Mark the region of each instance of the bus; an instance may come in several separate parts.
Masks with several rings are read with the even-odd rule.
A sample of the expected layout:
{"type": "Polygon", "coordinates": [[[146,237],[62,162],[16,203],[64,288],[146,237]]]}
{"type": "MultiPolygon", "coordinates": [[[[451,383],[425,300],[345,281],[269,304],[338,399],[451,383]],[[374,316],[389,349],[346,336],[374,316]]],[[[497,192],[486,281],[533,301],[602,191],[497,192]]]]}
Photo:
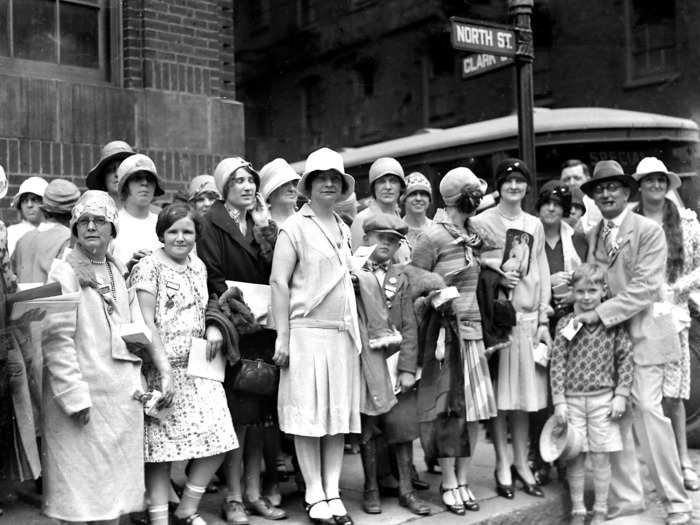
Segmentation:
{"type": "MultiPolygon", "coordinates": [[[[684,205],[700,211],[700,178],[695,176],[700,136],[698,125],[692,120],[658,114],[599,107],[576,107],[556,109],[535,108],[534,115],[537,178],[538,184],[559,177],[562,163],[568,159],[580,159],[592,169],[597,161],[609,159],[618,160],[627,173],[633,173],[638,162],[645,156],[655,156],[663,160],[669,169],[681,175],[683,184],[679,192],[684,205]]],[[[400,161],[406,173],[418,170],[430,179],[435,190],[443,174],[456,166],[467,166],[492,186],[494,169],[503,158],[518,156],[518,131],[516,114],[444,129],[425,129],[408,136],[364,146],[340,150],[347,171],[356,178],[358,198],[366,197],[368,193],[367,176],[370,164],[379,157],[390,156],[400,161]]],[[[303,161],[292,165],[299,172],[303,171],[303,161]]]]}

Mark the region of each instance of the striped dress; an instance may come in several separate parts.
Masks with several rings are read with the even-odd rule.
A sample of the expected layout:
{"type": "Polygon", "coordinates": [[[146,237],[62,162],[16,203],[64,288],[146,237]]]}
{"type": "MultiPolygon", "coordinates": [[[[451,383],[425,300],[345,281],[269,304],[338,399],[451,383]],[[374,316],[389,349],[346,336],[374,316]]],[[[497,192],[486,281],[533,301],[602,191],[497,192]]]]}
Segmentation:
{"type": "Polygon", "coordinates": [[[412,265],[440,274],[448,285],[455,286],[461,295],[452,302],[453,310],[459,321],[460,333],[463,343],[461,348],[465,382],[464,389],[467,421],[477,421],[493,418],[496,414],[496,402],[490,377],[482,338],[481,317],[476,296],[476,291],[480,267],[478,256],[475,251],[482,241],[474,234],[463,234],[451,222],[443,210],[438,210],[431,226],[424,234],[417,237],[412,254],[412,265]]]}

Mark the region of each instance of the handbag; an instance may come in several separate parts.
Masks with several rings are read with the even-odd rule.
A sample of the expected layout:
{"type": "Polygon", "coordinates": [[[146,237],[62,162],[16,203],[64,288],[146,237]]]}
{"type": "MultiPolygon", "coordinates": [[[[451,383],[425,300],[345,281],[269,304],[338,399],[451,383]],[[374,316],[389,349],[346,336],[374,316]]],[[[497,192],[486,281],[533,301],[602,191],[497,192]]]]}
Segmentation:
{"type": "Polygon", "coordinates": [[[261,359],[252,360],[248,359],[241,359],[237,365],[237,369],[232,386],[234,391],[270,396],[274,395],[277,390],[279,379],[279,370],[276,365],[267,363],[261,359]]]}

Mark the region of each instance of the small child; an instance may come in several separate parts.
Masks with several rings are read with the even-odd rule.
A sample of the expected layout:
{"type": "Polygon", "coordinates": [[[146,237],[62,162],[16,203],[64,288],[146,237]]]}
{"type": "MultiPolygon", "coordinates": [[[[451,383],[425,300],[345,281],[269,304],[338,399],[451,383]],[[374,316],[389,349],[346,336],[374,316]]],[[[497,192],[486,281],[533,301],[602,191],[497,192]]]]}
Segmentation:
{"type": "Polygon", "coordinates": [[[563,317],[558,324],[550,364],[550,377],[555,416],[565,421],[584,436],[582,453],[567,463],[567,476],[572,504],[571,525],[583,525],[586,513],[583,497],[584,487],[584,453],[588,451],[593,466],[595,499],[591,524],[599,524],[606,520],[608,494],[611,476],[609,453],[622,450],[622,441],[618,422],[625,411],[633,376],[632,344],[626,329],[622,324],[607,329],[602,323],[575,325],[574,318],[578,313],[593,310],[601,304],[606,292],[604,270],[596,264],[584,264],[575,271],[571,281],[574,297],[574,312],[563,317]]]}

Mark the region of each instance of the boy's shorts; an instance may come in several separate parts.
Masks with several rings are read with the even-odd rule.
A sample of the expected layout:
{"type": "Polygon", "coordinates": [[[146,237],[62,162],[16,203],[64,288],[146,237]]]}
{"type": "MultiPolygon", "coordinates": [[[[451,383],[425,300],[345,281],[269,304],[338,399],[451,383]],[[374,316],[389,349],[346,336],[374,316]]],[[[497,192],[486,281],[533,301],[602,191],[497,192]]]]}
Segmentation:
{"type": "Polygon", "coordinates": [[[593,395],[566,396],[568,424],[584,436],[582,452],[599,452],[604,453],[621,451],[623,449],[621,434],[618,422],[612,420],[610,414],[613,396],[613,390],[593,395]]]}

